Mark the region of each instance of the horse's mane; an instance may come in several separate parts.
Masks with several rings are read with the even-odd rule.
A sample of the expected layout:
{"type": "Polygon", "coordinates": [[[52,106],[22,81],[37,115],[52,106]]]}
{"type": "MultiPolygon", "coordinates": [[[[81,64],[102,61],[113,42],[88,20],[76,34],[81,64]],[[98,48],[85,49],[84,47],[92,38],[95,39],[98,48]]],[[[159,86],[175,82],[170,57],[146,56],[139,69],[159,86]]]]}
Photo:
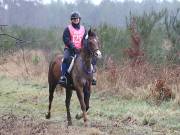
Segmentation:
{"type": "Polygon", "coordinates": [[[96,34],[95,30],[89,30],[88,33],[89,36],[94,37],[96,36],[96,34]]]}

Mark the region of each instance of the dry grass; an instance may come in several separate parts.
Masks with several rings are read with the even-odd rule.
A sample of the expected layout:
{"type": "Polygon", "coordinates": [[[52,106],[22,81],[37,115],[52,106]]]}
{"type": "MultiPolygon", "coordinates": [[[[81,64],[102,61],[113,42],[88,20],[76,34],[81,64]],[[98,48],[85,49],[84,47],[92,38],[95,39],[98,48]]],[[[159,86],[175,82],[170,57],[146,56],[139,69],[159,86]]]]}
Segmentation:
{"type": "Polygon", "coordinates": [[[47,82],[48,63],[47,59],[46,58],[46,54],[44,51],[40,50],[25,50],[24,53],[24,60],[23,57],[23,52],[21,51],[19,51],[3,59],[3,60],[1,59],[0,69],[0,73],[3,74],[4,74],[13,78],[20,79],[27,79],[35,81],[33,82],[38,82],[42,83],[47,82]]]}
{"type": "MultiPolygon", "coordinates": [[[[97,78],[98,82],[96,88],[99,91],[103,94],[104,93],[118,96],[127,99],[137,98],[140,99],[145,99],[149,98],[156,84],[156,80],[165,80],[166,84],[171,91],[174,96],[174,102],[179,105],[180,105],[180,66],[165,66],[155,67],[149,63],[145,63],[133,66],[127,62],[121,65],[117,65],[110,57],[106,62],[106,67],[98,70],[97,78]]],[[[47,85],[47,81],[48,65],[50,57],[50,53],[40,50],[24,50],[24,60],[22,51],[17,52],[12,55],[5,57],[7,58],[0,59],[0,73],[18,79],[27,79],[37,83],[42,83],[47,85]]]]}
{"type": "Polygon", "coordinates": [[[122,66],[115,65],[105,68],[105,70],[100,69],[98,75],[98,82],[97,89],[100,90],[104,91],[109,92],[127,99],[137,98],[141,99],[145,99],[149,98],[152,93],[152,89],[156,89],[155,88],[157,84],[157,80],[164,80],[164,84],[162,88],[167,92],[170,91],[169,96],[174,98],[175,100],[174,101],[179,104],[180,94],[180,70],[179,66],[173,66],[169,67],[165,66],[158,67],[160,68],[155,67],[148,63],[146,63],[132,67],[130,64],[127,63],[122,66]]]}

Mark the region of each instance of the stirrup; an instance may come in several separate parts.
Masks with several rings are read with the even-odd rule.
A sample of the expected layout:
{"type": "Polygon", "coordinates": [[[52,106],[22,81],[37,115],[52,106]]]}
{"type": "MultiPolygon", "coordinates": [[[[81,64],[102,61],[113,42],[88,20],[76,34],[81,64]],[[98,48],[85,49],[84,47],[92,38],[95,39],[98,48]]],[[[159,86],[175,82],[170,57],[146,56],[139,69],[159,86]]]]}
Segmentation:
{"type": "Polygon", "coordinates": [[[60,81],[59,79],[58,84],[63,85],[61,86],[66,86],[67,84],[67,78],[65,76],[61,76],[60,81]]]}
{"type": "Polygon", "coordinates": [[[97,81],[96,79],[92,79],[92,85],[96,85],[97,81]]]}

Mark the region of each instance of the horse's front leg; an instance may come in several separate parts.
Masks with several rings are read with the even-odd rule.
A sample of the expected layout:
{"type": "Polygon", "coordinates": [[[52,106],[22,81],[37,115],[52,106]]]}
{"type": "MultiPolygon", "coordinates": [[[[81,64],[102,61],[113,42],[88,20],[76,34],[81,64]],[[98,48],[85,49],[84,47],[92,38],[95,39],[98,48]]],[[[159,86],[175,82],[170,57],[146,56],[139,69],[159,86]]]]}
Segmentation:
{"type": "MultiPolygon", "coordinates": [[[[91,87],[90,82],[88,85],[87,82],[85,86],[84,84],[83,90],[84,96],[84,100],[86,107],[86,112],[89,113],[87,112],[89,108],[89,103],[91,92],[91,87]]],[[[78,120],[82,118],[83,116],[83,114],[81,113],[76,115],[76,119],[78,119],[78,120]]]]}
{"type": "Polygon", "coordinates": [[[72,95],[72,90],[70,89],[66,89],[66,98],[65,102],[66,106],[67,114],[68,126],[71,126],[72,124],[71,116],[70,111],[70,102],[72,95]]]}
{"type": "Polygon", "coordinates": [[[86,84],[83,89],[84,95],[84,100],[86,107],[86,113],[88,111],[89,107],[89,103],[91,92],[91,80],[90,83],[86,83],[86,84]]]}
{"type": "Polygon", "coordinates": [[[79,87],[76,91],[78,99],[79,99],[80,104],[83,115],[84,123],[85,126],[87,126],[87,119],[88,121],[87,117],[86,106],[84,101],[84,97],[83,88],[81,87],[79,87]]]}

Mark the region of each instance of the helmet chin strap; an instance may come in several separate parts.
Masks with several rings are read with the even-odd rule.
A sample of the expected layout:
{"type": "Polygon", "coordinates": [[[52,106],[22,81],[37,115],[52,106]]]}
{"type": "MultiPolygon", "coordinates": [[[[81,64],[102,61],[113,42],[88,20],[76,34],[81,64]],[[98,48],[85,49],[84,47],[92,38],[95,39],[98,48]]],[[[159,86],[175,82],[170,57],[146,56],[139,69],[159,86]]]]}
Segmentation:
{"type": "Polygon", "coordinates": [[[76,25],[80,25],[80,21],[78,24],[76,24],[72,22],[72,24],[76,25]]]}
{"type": "Polygon", "coordinates": [[[73,27],[79,28],[80,27],[80,23],[76,24],[72,22],[73,27]]]}

